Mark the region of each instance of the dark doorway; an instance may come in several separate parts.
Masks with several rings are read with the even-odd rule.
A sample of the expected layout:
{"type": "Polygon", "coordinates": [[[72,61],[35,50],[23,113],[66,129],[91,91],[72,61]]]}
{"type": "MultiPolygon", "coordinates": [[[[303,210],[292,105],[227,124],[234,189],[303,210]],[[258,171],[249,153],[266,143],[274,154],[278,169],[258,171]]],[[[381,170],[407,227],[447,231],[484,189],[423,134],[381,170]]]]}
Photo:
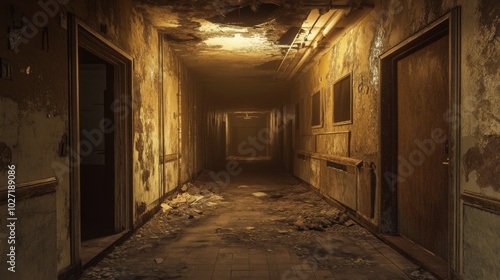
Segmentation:
{"type": "Polygon", "coordinates": [[[78,53],[79,93],[80,127],[80,143],[81,163],[80,167],[81,211],[81,239],[85,240],[115,234],[115,172],[114,125],[115,121],[112,106],[114,98],[114,66],[81,47],[78,53]]]}
{"type": "Polygon", "coordinates": [[[398,173],[399,178],[397,191],[398,209],[398,226],[400,234],[442,258],[447,261],[448,251],[448,197],[449,179],[448,170],[449,162],[448,145],[449,133],[448,123],[443,117],[449,109],[449,37],[445,35],[437,38],[433,41],[396,61],[397,102],[398,173]]]}
{"type": "Polygon", "coordinates": [[[133,139],[132,128],[132,57],[118,48],[75,18],[69,17],[70,52],[69,68],[70,72],[70,126],[71,150],[76,160],[71,161],[71,245],[72,263],[89,266],[106,248],[110,248],[132,228],[132,143],[133,139]]]}

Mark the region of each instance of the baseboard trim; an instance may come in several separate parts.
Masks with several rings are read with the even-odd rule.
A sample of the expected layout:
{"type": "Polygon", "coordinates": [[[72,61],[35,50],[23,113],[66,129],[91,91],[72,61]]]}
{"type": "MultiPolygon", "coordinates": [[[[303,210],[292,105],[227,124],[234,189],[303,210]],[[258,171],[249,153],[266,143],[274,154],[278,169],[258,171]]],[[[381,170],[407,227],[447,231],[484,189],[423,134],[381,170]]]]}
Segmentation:
{"type": "Polygon", "coordinates": [[[69,266],[61,271],[58,275],[58,280],[76,280],[81,278],[82,274],[82,269],[81,262],[78,262],[74,264],[69,266]]]}
{"type": "Polygon", "coordinates": [[[397,235],[393,235],[377,234],[377,237],[385,243],[389,245],[402,255],[407,258],[414,263],[422,267],[427,270],[439,279],[449,279],[449,267],[448,263],[439,257],[431,253],[420,246],[401,236],[397,235]]]}

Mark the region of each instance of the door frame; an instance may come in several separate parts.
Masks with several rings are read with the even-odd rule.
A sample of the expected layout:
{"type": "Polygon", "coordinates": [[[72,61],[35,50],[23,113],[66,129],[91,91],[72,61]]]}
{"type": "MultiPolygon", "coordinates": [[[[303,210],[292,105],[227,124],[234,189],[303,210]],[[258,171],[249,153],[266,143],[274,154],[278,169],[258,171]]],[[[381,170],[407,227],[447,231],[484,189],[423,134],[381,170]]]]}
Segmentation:
{"type": "Polygon", "coordinates": [[[449,140],[450,150],[448,198],[448,265],[455,268],[459,267],[458,256],[459,240],[458,236],[460,217],[459,199],[460,117],[460,7],[456,7],[448,13],[380,56],[380,98],[379,117],[380,121],[379,134],[380,144],[379,148],[380,154],[378,181],[380,188],[379,232],[386,234],[398,234],[397,180],[389,180],[397,174],[398,161],[397,148],[397,84],[395,78],[397,61],[409,53],[425,46],[446,33],[449,37],[449,102],[450,110],[446,115],[449,125],[449,140]]]}
{"type": "Polygon", "coordinates": [[[71,264],[77,266],[81,265],[80,253],[81,249],[81,227],[80,178],[80,160],[73,160],[73,157],[79,158],[80,152],[80,114],[79,110],[78,49],[81,46],[103,59],[115,67],[114,76],[115,98],[116,106],[114,127],[115,141],[115,228],[116,232],[131,230],[133,226],[133,194],[132,181],[133,122],[132,91],[133,87],[132,80],[133,58],[93,30],[83,22],[74,16],[70,14],[68,27],[69,41],[68,56],[69,66],[69,118],[70,150],[75,155],[70,155],[70,230],[71,264]]]}

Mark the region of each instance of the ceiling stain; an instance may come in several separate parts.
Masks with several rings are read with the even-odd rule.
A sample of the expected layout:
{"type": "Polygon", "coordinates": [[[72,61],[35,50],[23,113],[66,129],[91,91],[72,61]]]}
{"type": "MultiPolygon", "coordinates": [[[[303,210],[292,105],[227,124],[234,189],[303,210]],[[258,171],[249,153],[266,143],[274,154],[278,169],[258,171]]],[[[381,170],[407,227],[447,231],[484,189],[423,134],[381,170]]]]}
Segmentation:
{"type": "MultiPolygon", "coordinates": [[[[239,88],[252,94],[257,91],[266,94],[274,94],[286,88],[286,83],[283,79],[285,75],[279,75],[273,63],[266,64],[271,60],[282,61],[287,53],[285,65],[294,65],[300,58],[296,53],[305,52],[307,40],[301,39],[301,44],[295,43],[289,51],[290,46],[298,33],[303,37],[311,33],[310,29],[315,28],[316,35],[321,30],[327,19],[322,19],[316,27],[312,25],[321,14],[308,8],[306,0],[134,0],[135,6],[163,36],[170,47],[190,70],[197,76],[208,92],[223,92],[232,93],[239,88]],[[258,76],[267,78],[263,79],[253,79],[258,76]],[[281,79],[282,83],[275,80],[281,79]]],[[[294,66],[282,69],[293,70],[294,66]]]]}
{"type": "Polygon", "coordinates": [[[202,39],[195,35],[191,33],[183,34],[179,33],[175,33],[171,34],[170,33],[166,33],[165,35],[165,39],[168,41],[173,42],[200,42],[203,40],[202,39]]]}
{"type": "Polygon", "coordinates": [[[247,5],[236,9],[224,15],[220,15],[207,19],[210,21],[216,23],[226,24],[247,27],[258,25],[262,24],[271,20],[276,16],[280,9],[280,6],[274,4],[262,3],[255,5],[247,5]]]}

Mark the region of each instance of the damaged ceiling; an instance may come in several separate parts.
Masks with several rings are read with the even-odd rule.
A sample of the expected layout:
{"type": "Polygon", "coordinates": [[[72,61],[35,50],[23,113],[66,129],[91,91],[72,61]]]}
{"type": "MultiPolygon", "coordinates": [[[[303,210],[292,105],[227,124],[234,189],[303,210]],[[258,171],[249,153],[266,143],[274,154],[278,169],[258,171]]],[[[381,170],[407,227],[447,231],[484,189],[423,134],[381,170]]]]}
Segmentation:
{"type": "Polygon", "coordinates": [[[270,94],[282,92],[287,81],[297,74],[312,57],[328,45],[326,37],[331,37],[332,33],[340,33],[370,10],[370,5],[360,0],[340,1],[316,0],[312,1],[292,0],[136,0],[136,6],[162,34],[171,47],[183,61],[199,78],[209,93],[240,94],[270,94]]]}

